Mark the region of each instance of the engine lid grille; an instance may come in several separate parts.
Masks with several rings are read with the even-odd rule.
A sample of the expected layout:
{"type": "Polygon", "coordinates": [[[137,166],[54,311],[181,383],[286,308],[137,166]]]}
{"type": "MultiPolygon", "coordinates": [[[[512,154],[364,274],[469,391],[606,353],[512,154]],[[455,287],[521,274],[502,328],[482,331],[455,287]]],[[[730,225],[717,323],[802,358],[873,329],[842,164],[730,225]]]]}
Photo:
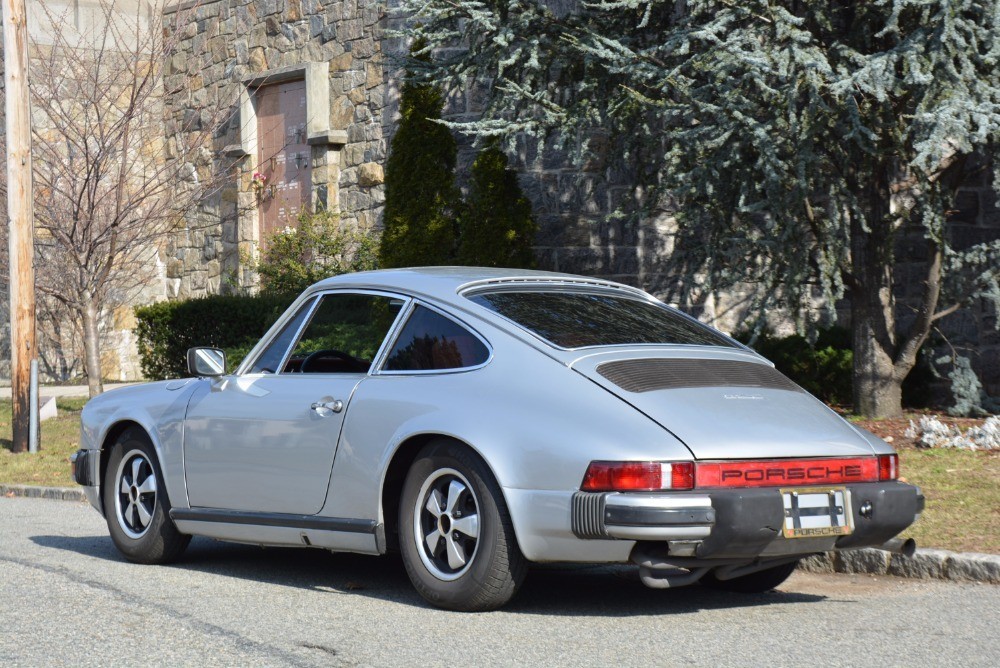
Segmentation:
{"type": "Polygon", "coordinates": [[[608,362],[599,365],[596,370],[599,374],[625,391],[639,393],[668,389],[722,387],[735,387],[773,389],[802,392],[801,388],[772,367],[763,364],[717,359],[637,359],[608,362]]]}

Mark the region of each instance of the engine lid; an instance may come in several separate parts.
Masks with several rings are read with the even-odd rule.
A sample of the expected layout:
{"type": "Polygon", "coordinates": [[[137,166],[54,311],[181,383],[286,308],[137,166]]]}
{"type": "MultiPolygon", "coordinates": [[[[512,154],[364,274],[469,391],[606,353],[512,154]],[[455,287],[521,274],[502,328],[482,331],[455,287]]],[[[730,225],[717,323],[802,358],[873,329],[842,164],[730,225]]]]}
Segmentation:
{"type": "Polygon", "coordinates": [[[849,423],[773,368],[769,362],[749,351],[696,346],[658,346],[623,349],[589,354],[573,360],[570,366],[658,423],[683,442],[698,460],[762,458],[867,456],[876,454],[871,445],[849,423]]]}

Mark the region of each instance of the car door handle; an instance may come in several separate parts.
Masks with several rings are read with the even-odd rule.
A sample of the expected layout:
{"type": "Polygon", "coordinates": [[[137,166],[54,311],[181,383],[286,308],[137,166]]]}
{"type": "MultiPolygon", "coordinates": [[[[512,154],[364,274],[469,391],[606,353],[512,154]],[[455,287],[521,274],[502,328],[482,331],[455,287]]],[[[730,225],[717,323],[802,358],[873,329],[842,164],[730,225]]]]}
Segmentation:
{"type": "Polygon", "coordinates": [[[311,403],[311,409],[322,415],[326,415],[328,411],[339,413],[343,410],[343,402],[340,400],[332,400],[334,401],[318,402],[311,403]]]}

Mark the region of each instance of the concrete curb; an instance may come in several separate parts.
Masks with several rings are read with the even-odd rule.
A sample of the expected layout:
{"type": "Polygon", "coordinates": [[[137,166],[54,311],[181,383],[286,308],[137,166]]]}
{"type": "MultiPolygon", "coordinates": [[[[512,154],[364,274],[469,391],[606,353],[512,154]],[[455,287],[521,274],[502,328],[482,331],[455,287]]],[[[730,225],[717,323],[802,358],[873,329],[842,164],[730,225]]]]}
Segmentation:
{"type": "Polygon", "coordinates": [[[47,487],[28,485],[16,485],[0,484],[0,497],[13,497],[42,498],[56,500],[86,502],[87,498],[82,488],[47,487]]]}
{"type": "Polygon", "coordinates": [[[801,560],[799,568],[807,572],[818,573],[853,573],[894,576],[923,579],[933,579],[1000,584],[1000,555],[973,553],[959,553],[937,549],[918,549],[913,558],[873,548],[862,549],[831,552],[801,560]]]}
{"type": "MultiPolygon", "coordinates": [[[[912,558],[873,548],[863,548],[855,550],[829,552],[804,559],[799,563],[799,569],[812,573],[872,574],[924,579],[933,579],[1000,584],[1000,555],[972,553],[959,553],[936,549],[918,549],[912,558]]],[[[38,486],[0,484],[0,497],[24,497],[83,502],[87,501],[84,491],[80,488],[44,487],[38,486]]]]}

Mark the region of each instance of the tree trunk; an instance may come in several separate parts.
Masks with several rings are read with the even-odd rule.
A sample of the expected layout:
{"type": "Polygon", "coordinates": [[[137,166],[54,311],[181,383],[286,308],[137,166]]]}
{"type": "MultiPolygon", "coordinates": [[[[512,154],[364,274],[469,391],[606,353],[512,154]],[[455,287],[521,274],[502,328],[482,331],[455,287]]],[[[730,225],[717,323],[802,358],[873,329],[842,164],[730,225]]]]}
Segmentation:
{"type": "Polygon", "coordinates": [[[855,215],[851,225],[852,280],[850,294],[853,346],[853,375],[854,409],[857,414],[867,417],[894,417],[902,414],[902,381],[909,369],[901,377],[896,362],[895,302],[893,292],[893,277],[894,237],[889,209],[890,197],[888,170],[884,167],[875,169],[869,193],[867,230],[864,222],[855,215]]]}
{"type": "Polygon", "coordinates": [[[82,296],[82,318],[84,341],[84,354],[85,372],[88,380],[89,394],[91,398],[103,392],[102,372],[101,367],[100,344],[98,320],[99,319],[97,302],[90,293],[85,292],[82,296]]]}

